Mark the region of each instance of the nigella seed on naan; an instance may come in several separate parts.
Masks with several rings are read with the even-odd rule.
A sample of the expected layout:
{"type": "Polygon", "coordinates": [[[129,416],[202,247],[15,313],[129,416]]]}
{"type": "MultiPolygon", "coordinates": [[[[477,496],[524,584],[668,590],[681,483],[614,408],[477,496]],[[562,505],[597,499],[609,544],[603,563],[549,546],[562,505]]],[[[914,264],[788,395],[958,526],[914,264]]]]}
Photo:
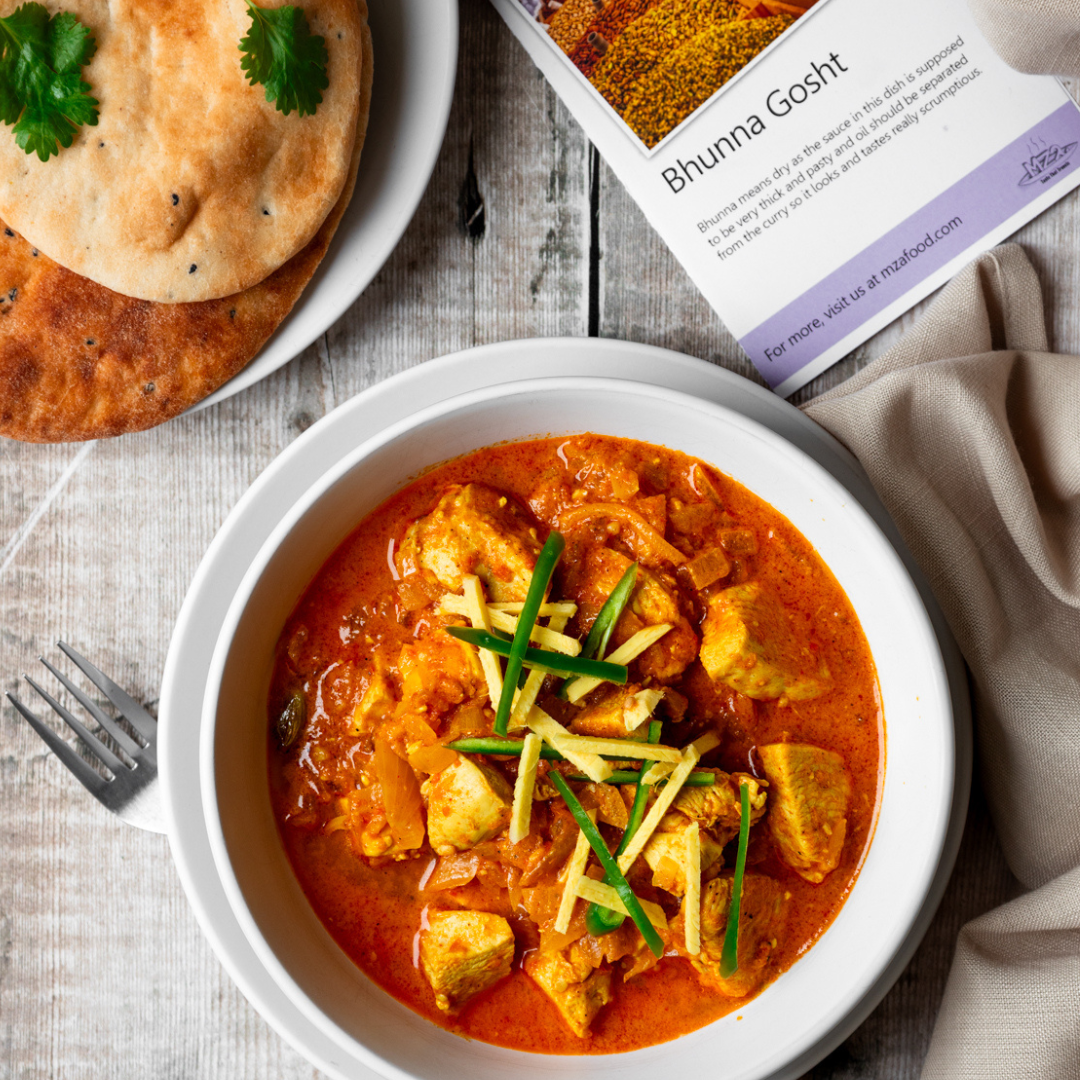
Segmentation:
{"type": "MultiPolygon", "coordinates": [[[[257,284],[303,249],[313,238],[346,187],[358,127],[366,22],[355,0],[302,0],[312,33],[323,36],[329,56],[329,85],[314,116],[283,115],[242,72],[239,43],[250,25],[245,0],[49,0],[49,9],[72,11],[94,34],[98,50],[82,72],[101,108],[98,127],[81,129],[71,146],[45,163],[26,155],[10,137],[0,138],[0,218],[60,265],[125,296],[160,302],[198,302],[230,295],[257,284]],[[284,210],[268,217],[260,211],[271,204],[284,210]]],[[[0,15],[10,14],[20,0],[0,0],[0,15]]],[[[279,7],[285,0],[259,0],[265,6],[279,7]]]]}

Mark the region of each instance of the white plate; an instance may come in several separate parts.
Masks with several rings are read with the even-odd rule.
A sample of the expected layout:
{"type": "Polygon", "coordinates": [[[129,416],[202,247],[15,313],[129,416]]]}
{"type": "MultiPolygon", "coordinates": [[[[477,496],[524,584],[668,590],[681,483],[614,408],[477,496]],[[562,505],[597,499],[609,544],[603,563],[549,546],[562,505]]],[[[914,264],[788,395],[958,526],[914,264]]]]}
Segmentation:
{"type": "Polygon", "coordinates": [[[324,420],[312,427],[261,475],[233,510],[202,562],[180,614],[166,664],[160,709],[162,778],[173,852],[186,892],[216,952],[247,998],[282,1036],[329,1075],[345,1080],[374,1077],[373,1073],[309,1021],[271,981],[230,911],[214,862],[200,806],[199,755],[201,701],[214,645],[234,593],[259,548],[285,512],[305,492],[311,476],[319,474],[372,435],[416,410],[457,393],[537,374],[619,377],[677,389],[730,407],[779,432],[822,464],[856,497],[881,526],[910,570],[934,623],[950,675],[957,730],[957,771],[950,829],[933,886],[915,926],[880,979],[837,1027],[777,1077],[798,1077],[843,1040],[870,1013],[907,964],[936,910],[954,861],[965,816],[971,769],[970,719],[965,669],[931,594],[858,465],[835,440],[786,402],[732,373],[704,362],[651,347],[599,339],[537,339],[484,347],[432,361],[378,385],[341,406],[352,422],[331,427],[324,420]]]}
{"type": "Polygon", "coordinates": [[[243,370],[194,408],[201,409],[227,398],[268,376],[300,353],[343,315],[376,275],[404,233],[428,184],[445,134],[455,81],[458,43],[458,0],[368,0],[374,57],[374,75],[370,118],[353,197],[323,262],[295,306],[259,354],[243,370]]]}

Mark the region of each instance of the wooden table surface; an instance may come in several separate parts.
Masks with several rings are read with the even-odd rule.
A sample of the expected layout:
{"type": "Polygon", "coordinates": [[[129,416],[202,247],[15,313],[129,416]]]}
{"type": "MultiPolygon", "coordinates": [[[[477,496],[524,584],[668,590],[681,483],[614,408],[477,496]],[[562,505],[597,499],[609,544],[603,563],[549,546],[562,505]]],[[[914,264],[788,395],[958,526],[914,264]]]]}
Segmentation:
{"type": "MultiPolygon", "coordinates": [[[[389,375],[456,349],[518,337],[597,334],[674,348],[760,380],[734,341],[485,0],[463,0],[457,88],[445,142],[418,214],[380,274],[344,318],[289,366],[221,405],[142,434],[89,445],[33,446],[0,440],[0,689],[9,691],[62,636],[154,708],[174,619],[201,557],[230,509],[263,468],[307,427],[337,405],[389,375]],[[459,208],[472,172],[485,209],[483,235],[468,236],[459,208]]],[[[200,931],[174,870],[165,838],[133,830],[99,808],[6,703],[0,714],[0,1054],[1,1080],[55,1077],[64,1080],[232,1080],[320,1075],[268,1027],[233,986],[200,931]]],[[[976,788],[957,868],[937,918],[907,971],[869,1020],[841,1047],[807,1075],[815,1080],[899,1080],[918,1077],[961,924],[1009,897],[1015,888],[976,788]]],[[[1053,349],[1080,354],[1080,202],[1075,192],[1018,234],[1043,279],[1053,349]]],[[[798,403],[849,376],[891,345],[919,316],[916,308],[794,397],[798,403]]]]}

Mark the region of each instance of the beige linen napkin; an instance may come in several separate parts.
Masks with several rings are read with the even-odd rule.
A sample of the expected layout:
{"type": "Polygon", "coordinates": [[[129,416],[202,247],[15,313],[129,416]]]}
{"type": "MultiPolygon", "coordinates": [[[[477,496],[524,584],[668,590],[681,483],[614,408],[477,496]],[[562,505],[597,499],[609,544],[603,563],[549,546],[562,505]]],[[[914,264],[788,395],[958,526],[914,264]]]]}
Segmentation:
{"type": "Polygon", "coordinates": [[[1039,283],[1021,248],[1009,244],[978,259],[949,284],[920,323],[897,346],[846,383],[808,403],[806,411],[857,455],[932,585],[973,674],[976,733],[984,786],[1006,858],[1027,894],[963,927],[922,1080],[1080,1079],[1080,358],[1049,353],[1039,283]]]}
{"type": "Polygon", "coordinates": [[[969,5],[984,34],[1006,62],[1024,72],[1054,74],[1065,76],[1080,75],[1080,0],[969,0],[969,5]]]}

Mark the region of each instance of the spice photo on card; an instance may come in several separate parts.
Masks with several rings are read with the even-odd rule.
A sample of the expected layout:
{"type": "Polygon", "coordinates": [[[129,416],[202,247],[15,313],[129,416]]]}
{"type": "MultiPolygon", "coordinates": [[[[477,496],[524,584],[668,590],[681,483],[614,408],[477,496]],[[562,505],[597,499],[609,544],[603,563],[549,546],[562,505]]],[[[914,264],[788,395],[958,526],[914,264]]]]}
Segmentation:
{"type": "Polygon", "coordinates": [[[646,149],[652,150],[806,13],[818,0],[606,0],[518,0],[536,26],[625,123],[646,149]]]}

